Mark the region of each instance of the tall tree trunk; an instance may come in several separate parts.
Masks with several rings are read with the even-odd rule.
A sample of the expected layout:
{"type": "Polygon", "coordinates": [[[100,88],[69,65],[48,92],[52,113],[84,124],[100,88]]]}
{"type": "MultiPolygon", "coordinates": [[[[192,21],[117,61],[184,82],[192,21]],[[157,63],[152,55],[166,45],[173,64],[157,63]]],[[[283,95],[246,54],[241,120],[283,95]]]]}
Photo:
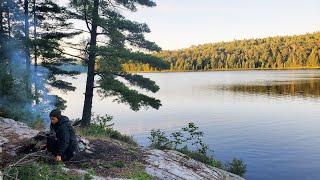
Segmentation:
{"type": "MultiPolygon", "coordinates": [[[[0,5],[0,42],[1,46],[3,46],[2,42],[3,43],[4,34],[4,30],[3,23],[4,25],[3,19],[4,21],[3,14],[3,3],[1,0],[0,5]]],[[[0,65],[3,66],[5,65],[5,60],[3,52],[4,52],[3,49],[3,47],[1,47],[0,50],[0,65]]]]}
{"type": "Polygon", "coordinates": [[[94,72],[96,53],[96,48],[97,28],[98,14],[99,0],[94,0],[94,4],[92,14],[92,26],[90,36],[90,45],[88,63],[88,68],[86,86],[85,97],[83,111],[81,125],[82,127],[90,125],[91,118],[92,112],[92,103],[94,84],[94,80],[95,72],[94,72]]]}
{"type": "Polygon", "coordinates": [[[26,0],[24,2],[24,24],[25,22],[24,26],[25,40],[26,51],[25,49],[26,57],[27,70],[29,67],[30,69],[30,57],[29,40],[29,33],[30,35],[29,30],[29,2],[30,1],[26,0]]]}
{"type": "Polygon", "coordinates": [[[24,0],[24,24],[25,42],[25,49],[26,67],[26,81],[27,91],[31,93],[31,81],[30,72],[31,66],[30,51],[29,34],[29,0],[24,0]]]}
{"type": "Polygon", "coordinates": [[[3,3],[1,0],[0,5],[0,36],[2,36],[4,31],[3,26],[3,3]]]}
{"type": "Polygon", "coordinates": [[[8,31],[8,35],[10,38],[11,34],[11,24],[10,13],[10,9],[9,4],[10,4],[9,0],[7,0],[7,7],[6,12],[7,10],[6,14],[7,12],[7,17],[8,31]]]}
{"type": "MultiPolygon", "coordinates": [[[[33,0],[33,11],[34,27],[34,41],[38,40],[37,39],[37,25],[36,10],[36,0],[33,0]]],[[[34,45],[34,64],[36,68],[37,66],[37,47],[38,46],[34,45]]]]}
{"type": "MultiPolygon", "coordinates": [[[[37,39],[37,25],[36,10],[37,12],[36,4],[36,0],[33,0],[33,21],[34,33],[33,31],[34,35],[34,41],[38,40],[37,39]]],[[[38,84],[35,79],[34,83],[34,87],[35,101],[36,104],[39,104],[39,93],[40,95],[39,91],[38,84]]],[[[34,71],[37,72],[37,46],[38,45],[34,44],[34,71]]]]}

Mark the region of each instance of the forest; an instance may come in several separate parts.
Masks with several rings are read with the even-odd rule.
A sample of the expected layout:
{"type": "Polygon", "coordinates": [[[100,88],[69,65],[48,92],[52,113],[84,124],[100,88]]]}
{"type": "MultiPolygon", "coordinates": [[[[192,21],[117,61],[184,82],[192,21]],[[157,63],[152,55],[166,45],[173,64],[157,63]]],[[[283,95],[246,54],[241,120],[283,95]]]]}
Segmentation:
{"type": "Polygon", "coordinates": [[[122,65],[128,62],[146,63],[155,68],[168,68],[168,64],[147,52],[156,52],[162,50],[157,44],[146,39],[144,34],[151,32],[147,24],[129,20],[119,10],[130,12],[136,12],[138,7],[153,7],[157,4],[150,0],[137,1],[133,0],[125,1],[120,0],[104,1],[96,0],[92,1],[84,0],[75,0],[65,1],[68,5],[61,5],[60,1],[48,0],[6,0],[0,2],[0,116],[18,119],[33,119],[37,117],[30,118],[27,114],[38,113],[46,114],[48,110],[54,107],[65,108],[63,99],[48,94],[50,88],[56,88],[63,91],[74,91],[75,87],[69,82],[64,81],[65,77],[73,77],[84,72],[79,69],[68,67],[81,65],[87,68],[87,76],[82,117],[82,126],[87,126],[91,123],[92,107],[92,100],[94,89],[98,89],[99,95],[104,98],[112,96],[116,102],[128,104],[132,110],[137,111],[143,106],[148,106],[157,109],[161,106],[160,100],[148,96],[128,87],[124,82],[118,80],[119,77],[132,85],[155,93],[160,89],[153,81],[140,75],[130,74],[123,70],[122,65]],[[82,26],[74,25],[75,21],[82,24],[82,26]],[[44,102],[48,106],[42,110],[37,109],[44,107],[44,102]],[[141,50],[133,52],[132,48],[141,50]],[[23,111],[17,113],[15,110],[23,111]]]}
{"type": "MultiPolygon", "coordinates": [[[[302,35],[288,36],[281,36],[257,39],[239,40],[228,42],[213,43],[200,45],[178,50],[167,50],[156,53],[154,54],[169,63],[170,63],[170,71],[197,71],[220,70],[249,69],[280,69],[303,68],[316,68],[320,66],[320,32],[319,32],[302,35]]],[[[151,67],[146,64],[127,64],[123,67],[128,71],[155,71],[156,69],[151,67]]]]}

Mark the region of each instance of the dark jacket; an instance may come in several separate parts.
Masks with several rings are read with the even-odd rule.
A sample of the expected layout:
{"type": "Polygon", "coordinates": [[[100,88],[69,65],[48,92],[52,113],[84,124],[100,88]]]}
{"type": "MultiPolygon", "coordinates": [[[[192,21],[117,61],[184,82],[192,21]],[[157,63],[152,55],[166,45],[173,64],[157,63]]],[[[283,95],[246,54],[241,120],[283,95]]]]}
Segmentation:
{"type": "Polygon", "coordinates": [[[56,146],[58,147],[55,147],[56,151],[56,155],[59,155],[63,157],[61,158],[69,158],[69,156],[73,154],[77,147],[77,142],[74,130],[67,116],[61,116],[59,119],[58,123],[54,125],[52,124],[51,123],[50,129],[54,131],[56,135],[56,146]]]}

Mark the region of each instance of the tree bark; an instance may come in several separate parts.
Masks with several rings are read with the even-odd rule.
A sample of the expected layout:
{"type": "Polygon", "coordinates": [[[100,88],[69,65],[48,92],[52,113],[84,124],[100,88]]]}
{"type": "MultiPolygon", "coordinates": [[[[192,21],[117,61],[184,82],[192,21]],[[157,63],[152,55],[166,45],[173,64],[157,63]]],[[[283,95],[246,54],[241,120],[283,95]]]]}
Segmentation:
{"type": "Polygon", "coordinates": [[[7,17],[8,31],[8,35],[10,38],[11,34],[11,24],[10,13],[10,9],[9,4],[10,4],[9,0],[7,0],[7,5],[6,9],[7,13],[7,17]]]}
{"type": "Polygon", "coordinates": [[[29,2],[28,0],[24,0],[24,24],[25,42],[25,49],[26,67],[26,74],[27,72],[26,79],[27,91],[31,93],[31,79],[30,74],[31,64],[30,55],[29,36],[30,32],[29,34],[29,2]]]}
{"type": "Polygon", "coordinates": [[[0,35],[2,36],[4,32],[3,25],[3,2],[1,2],[0,5],[0,35]]]}
{"type": "MultiPolygon", "coordinates": [[[[37,26],[36,11],[36,0],[33,0],[33,12],[34,28],[34,40],[37,40],[37,26]]],[[[37,66],[37,47],[38,46],[34,45],[34,64],[36,68],[37,66]]]]}
{"type": "Polygon", "coordinates": [[[81,125],[82,127],[89,126],[90,124],[92,112],[92,101],[93,97],[94,81],[95,72],[94,74],[95,63],[96,53],[97,26],[98,16],[99,0],[94,0],[94,4],[92,14],[92,25],[90,35],[90,45],[88,63],[88,68],[86,85],[85,98],[84,102],[82,118],[81,125]]]}
{"type": "Polygon", "coordinates": [[[30,58],[29,41],[29,4],[28,0],[25,0],[24,3],[24,24],[25,22],[24,27],[25,38],[26,54],[26,60],[27,68],[30,68],[30,58]]]}

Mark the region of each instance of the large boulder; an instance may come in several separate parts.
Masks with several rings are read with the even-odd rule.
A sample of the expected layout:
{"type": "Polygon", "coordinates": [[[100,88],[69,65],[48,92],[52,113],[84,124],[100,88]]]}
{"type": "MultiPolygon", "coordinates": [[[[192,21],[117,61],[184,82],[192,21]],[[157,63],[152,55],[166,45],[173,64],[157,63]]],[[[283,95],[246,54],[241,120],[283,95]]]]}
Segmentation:
{"type": "Polygon", "coordinates": [[[146,167],[146,172],[151,175],[161,180],[169,179],[178,180],[244,180],[239,176],[214,167],[209,166],[205,164],[194,160],[179,152],[171,150],[166,150],[164,151],[155,149],[151,149],[146,151],[146,155],[145,159],[147,164],[146,167]]]}
{"type": "Polygon", "coordinates": [[[0,133],[1,131],[0,138],[0,152],[5,151],[10,155],[13,156],[17,153],[16,152],[25,142],[34,137],[40,132],[29,127],[24,123],[15,121],[11,119],[5,118],[1,118],[0,116],[0,133]]]}

